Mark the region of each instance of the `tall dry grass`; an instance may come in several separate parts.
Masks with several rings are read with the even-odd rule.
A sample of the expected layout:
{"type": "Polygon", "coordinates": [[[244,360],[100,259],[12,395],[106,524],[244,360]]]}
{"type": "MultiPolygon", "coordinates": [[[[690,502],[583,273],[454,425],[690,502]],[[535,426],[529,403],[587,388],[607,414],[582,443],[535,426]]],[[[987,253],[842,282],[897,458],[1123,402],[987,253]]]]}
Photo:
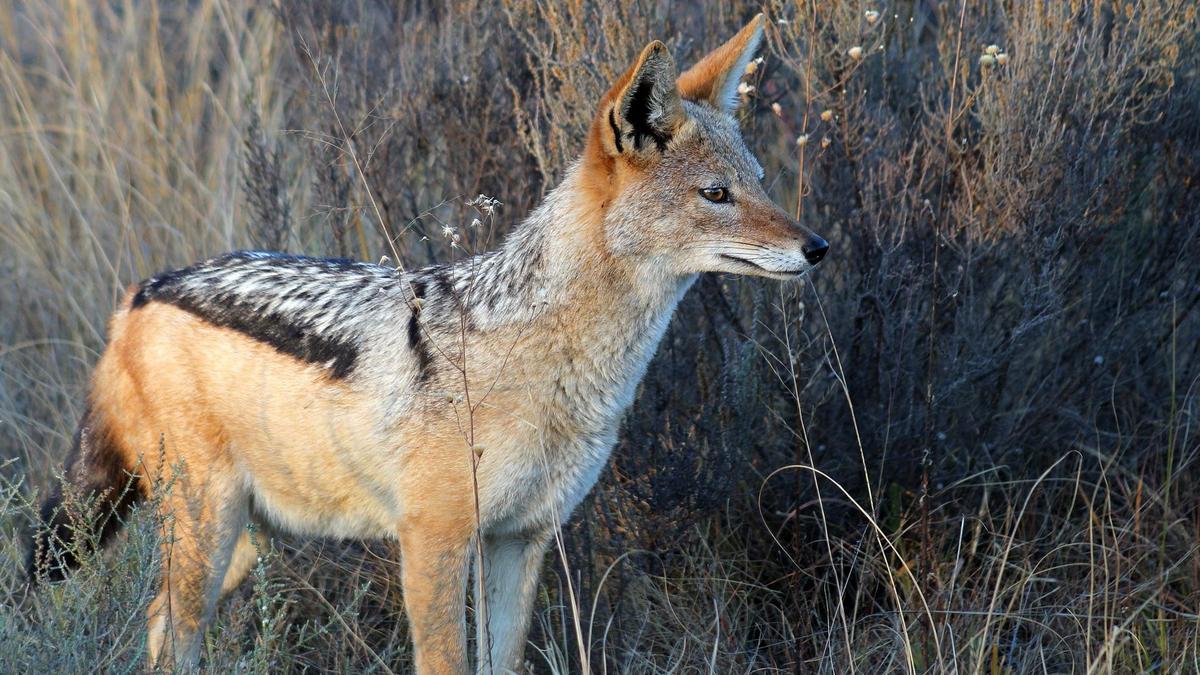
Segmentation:
{"type": "MultiPolygon", "coordinates": [[[[1200,502],[1195,501],[1200,282],[1200,134],[1196,6],[1180,0],[1060,2],[768,2],[769,36],[740,117],[748,140],[762,158],[771,192],[835,246],[828,262],[803,286],[705,277],[684,301],[628,419],[611,468],[566,531],[561,554],[549,559],[528,656],[538,672],[1190,672],[1200,669],[1200,502]]],[[[125,286],[156,271],[234,248],[263,247],[376,260],[396,249],[407,265],[460,256],[441,229],[463,230],[477,249],[492,246],[554,183],[578,149],[596,99],[650,37],[662,38],[685,64],[763,9],[746,2],[370,2],[199,0],[187,2],[0,2],[0,458],[0,560],[0,672],[137,671],[144,651],[142,619],[156,567],[153,523],[138,515],[122,543],[61,586],[31,592],[19,566],[34,499],[52,482],[80,410],[88,371],[103,345],[105,319],[125,286]],[[466,233],[479,192],[505,202],[488,229],[466,233]]],[[[205,649],[208,669],[406,672],[408,646],[391,546],[263,539],[263,565],[222,608],[205,649]]]]}

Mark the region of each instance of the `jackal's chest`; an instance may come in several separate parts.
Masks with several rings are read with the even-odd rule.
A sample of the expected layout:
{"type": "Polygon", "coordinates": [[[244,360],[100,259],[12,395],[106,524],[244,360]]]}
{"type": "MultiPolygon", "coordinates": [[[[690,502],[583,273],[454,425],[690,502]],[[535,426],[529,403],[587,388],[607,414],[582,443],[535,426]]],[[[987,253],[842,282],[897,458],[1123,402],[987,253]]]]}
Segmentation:
{"type": "Polygon", "coordinates": [[[492,456],[493,461],[489,464],[486,452],[480,464],[480,502],[489,529],[519,531],[543,528],[549,525],[564,522],[588,493],[603,471],[617,438],[616,424],[610,428],[588,433],[564,435],[542,434],[525,438],[492,456]]]}
{"type": "Polygon", "coordinates": [[[633,398],[638,380],[618,382],[590,379],[560,372],[537,387],[527,388],[523,405],[517,406],[522,423],[514,427],[505,423],[498,424],[500,433],[492,434],[481,461],[481,503],[496,528],[520,530],[564,522],[592,488],[603,471],[617,438],[621,421],[633,398]]]}

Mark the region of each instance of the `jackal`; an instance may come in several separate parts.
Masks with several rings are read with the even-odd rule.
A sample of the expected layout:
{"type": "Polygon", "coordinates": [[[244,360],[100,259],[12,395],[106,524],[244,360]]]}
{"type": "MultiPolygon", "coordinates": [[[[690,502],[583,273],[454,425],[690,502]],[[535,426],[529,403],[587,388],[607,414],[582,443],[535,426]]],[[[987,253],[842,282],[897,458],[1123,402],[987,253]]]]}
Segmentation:
{"type": "MultiPolygon", "coordinates": [[[[219,596],[241,582],[257,558],[247,524],[302,534],[346,538],[392,537],[399,541],[404,599],[419,673],[459,673],[467,670],[465,606],[469,569],[483,570],[476,601],[477,668],[505,672],[520,666],[539,569],[552,534],[593,486],[617,439],[618,427],[678,302],[700,273],[715,271],[793,280],[821,261],[829,246],[774,205],[760,186],[763,170],[744,144],[733,116],[739,81],[762,36],[761,15],[680,77],[663,42],[653,41],[600,101],[581,157],[544,202],[493,252],[408,273],[374,264],[256,252],[231,253],[133,285],[113,316],[60,492],[43,507],[46,526],[31,542],[31,570],[38,576],[61,575],[70,565],[75,524],[62,511],[63,492],[96,496],[121,512],[152,492],[149,465],[179,466],[178,478],[154,502],[171,529],[163,544],[162,589],[149,608],[148,652],[153,666],[191,666],[198,658],[201,637],[219,596]]],[[[111,536],[120,520],[109,519],[99,538],[111,536]]]]}

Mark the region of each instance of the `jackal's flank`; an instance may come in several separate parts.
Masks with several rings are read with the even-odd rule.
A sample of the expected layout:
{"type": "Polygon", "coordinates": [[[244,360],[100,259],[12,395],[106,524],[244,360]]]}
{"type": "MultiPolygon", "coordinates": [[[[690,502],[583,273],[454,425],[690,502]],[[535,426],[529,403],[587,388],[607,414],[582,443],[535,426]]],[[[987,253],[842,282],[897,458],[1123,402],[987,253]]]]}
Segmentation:
{"type": "MultiPolygon", "coordinates": [[[[164,545],[162,590],[149,609],[149,659],[158,666],[191,665],[198,657],[200,636],[219,595],[240,583],[256,557],[247,524],[324,537],[396,537],[400,542],[404,597],[419,673],[466,671],[465,593],[470,569],[483,570],[477,607],[478,669],[504,672],[520,664],[539,567],[551,535],[594,484],[616,440],[618,426],[679,300],[700,273],[718,271],[792,280],[820,261],[828,247],[771,202],[759,184],[763,171],[742,141],[733,113],[738,82],[762,37],[761,16],[680,77],[664,44],[653,41],[599,103],[583,154],[563,181],[497,251],[409,273],[378,265],[257,252],[233,253],[147,280],[130,289],[109,325],[109,343],[96,368],[63,491],[101,497],[121,511],[151,493],[155,466],[179,467],[181,473],[157,504],[172,527],[164,545]],[[483,565],[471,566],[477,536],[483,565]]],[[[64,543],[76,529],[57,495],[45,505],[46,528],[31,545],[32,574],[58,576],[73,562],[64,543]]]]}

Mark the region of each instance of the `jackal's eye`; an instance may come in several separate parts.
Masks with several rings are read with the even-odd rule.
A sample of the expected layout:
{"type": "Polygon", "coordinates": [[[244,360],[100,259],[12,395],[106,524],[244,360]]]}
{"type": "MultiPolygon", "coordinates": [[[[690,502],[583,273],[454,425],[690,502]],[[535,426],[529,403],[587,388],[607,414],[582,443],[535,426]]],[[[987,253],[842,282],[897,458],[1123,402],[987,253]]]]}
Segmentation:
{"type": "Polygon", "coordinates": [[[703,197],[711,202],[718,203],[728,203],[730,200],[729,192],[727,188],[721,187],[712,187],[708,188],[700,189],[700,193],[703,197]]]}

